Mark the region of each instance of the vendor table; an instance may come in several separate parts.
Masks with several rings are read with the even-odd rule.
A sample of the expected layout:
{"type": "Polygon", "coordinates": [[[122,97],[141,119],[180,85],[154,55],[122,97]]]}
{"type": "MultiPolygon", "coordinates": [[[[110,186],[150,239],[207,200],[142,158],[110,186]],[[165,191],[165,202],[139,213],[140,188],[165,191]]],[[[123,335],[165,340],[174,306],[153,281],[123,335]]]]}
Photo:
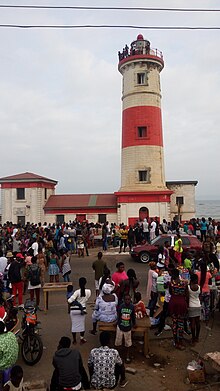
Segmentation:
{"type": "MultiPolygon", "coordinates": [[[[150,319],[147,317],[142,319],[137,319],[136,322],[137,327],[136,328],[132,328],[132,333],[136,334],[137,333],[143,333],[144,339],[144,353],[145,357],[148,353],[149,351],[149,340],[148,331],[151,326],[150,319]]],[[[98,322],[99,331],[105,331],[116,332],[116,323],[98,322]]]]}
{"type": "Polygon", "coordinates": [[[44,310],[45,312],[48,310],[49,306],[49,292],[53,292],[66,291],[68,285],[72,285],[72,282],[55,282],[51,283],[45,283],[43,287],[44,301],[44,310]]]}

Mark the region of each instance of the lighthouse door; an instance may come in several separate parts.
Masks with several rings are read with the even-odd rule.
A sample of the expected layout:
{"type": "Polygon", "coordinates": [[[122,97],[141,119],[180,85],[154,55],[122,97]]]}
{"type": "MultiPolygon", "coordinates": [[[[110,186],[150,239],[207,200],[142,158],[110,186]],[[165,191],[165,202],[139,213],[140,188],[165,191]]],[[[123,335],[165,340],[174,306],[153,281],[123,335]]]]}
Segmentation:
{"type": "Polygon", "coordinates": [[[142,221],[146,218],[147,220],[149,216],[149,211],[147,207],[141,207],[139,210],[139,220],[142,221]]]}

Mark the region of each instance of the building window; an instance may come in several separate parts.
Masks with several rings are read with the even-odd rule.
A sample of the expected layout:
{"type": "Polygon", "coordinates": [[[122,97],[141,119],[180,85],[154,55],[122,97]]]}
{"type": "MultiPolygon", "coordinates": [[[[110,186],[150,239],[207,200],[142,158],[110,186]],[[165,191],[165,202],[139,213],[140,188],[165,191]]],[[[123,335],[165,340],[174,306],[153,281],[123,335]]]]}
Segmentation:
{"type": "Polygon", "coordinates": [[[142,84],[140,85],[146,84],[146,73],[137,73],[137,84],[142,84]]]}
{"type": "Polygon", "coordinates": [[[147,170],[142,170],[138,171],[139,182],[149,182],[149,171],[147,170]]]}
{"type": "Polygon", "coordinates": [[[98,217],[98,222],[101,224],[105,223],[107,221],[106,216],[106,214],[99,214],[98,217]]]}
{"type": "Polygon", "coordinates": [[[44,191],[44,198],[47,199],[47,188],[45,188],[44,191]]]}
{"type": "Polygon", "coordinates": [[[18,188],[16,189],[17,193],[17,200],[24,200],[25,198],[25,188],[18,188]]]}
{"type": "Polygon", "coordinates": [[[179,205],[183,205],[184,203],[184,197],[182,196],[178,197],[176,197],[176,204],[179,205]]]}
{"type": "Polygon", "coordinates": [[[146,138],[147,136],[147,127],[145,126],[140,126],[137,128],[138,132],[138,138],[146,138]]]}

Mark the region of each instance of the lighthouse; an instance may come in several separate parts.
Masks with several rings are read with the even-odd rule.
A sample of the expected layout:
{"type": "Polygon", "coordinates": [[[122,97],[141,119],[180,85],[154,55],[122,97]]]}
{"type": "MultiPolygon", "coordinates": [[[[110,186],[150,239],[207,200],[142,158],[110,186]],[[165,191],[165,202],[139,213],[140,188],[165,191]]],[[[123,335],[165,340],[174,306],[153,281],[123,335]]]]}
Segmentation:
{"type": "Polygon", "coordinates": [[[157,49],[152,49],[149,41],[144,39],[143,35],[139,34],[136,40],[131,43],[130,48],[126,45],[122,52],[118,52],[119,58],[118,70],[122,75],[122,140],[121,163],[121,186],[119,190],[116,194],[118,198],[119,221],[127,224],[132,223],[137,219],[141,220],[145,217],[151,217],[168,218],[170,213],[170,197],[172,193],[166,186],[164,167],[163,133],[162,126],[160,73],[164,66],[163,53],[157,49]]]}

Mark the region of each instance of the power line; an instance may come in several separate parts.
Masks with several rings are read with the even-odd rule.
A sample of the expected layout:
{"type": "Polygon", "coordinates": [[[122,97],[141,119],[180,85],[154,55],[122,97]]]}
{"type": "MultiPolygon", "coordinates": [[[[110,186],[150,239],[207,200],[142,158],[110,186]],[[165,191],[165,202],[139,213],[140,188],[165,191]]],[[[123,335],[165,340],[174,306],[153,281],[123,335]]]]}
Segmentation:
{"type": "Polygon", "coordinates": [[[216,9],[194,8],[167,8],[135,7],[107,7],[85,6],[62,6],[40,5],[11,5],[1,4],[0,8],[12,8],[31,9],[58,9],[79,10],[112,10],[139,11],[156,11],[177,12],[220,12],[220,9],[216,9]]]}
{"type": "Polygon", "coordinates": [[[127,25],[90,25],[92,24],[84,25],[29,25],[7,24],[0,24],[0,28],[8,28],[31,29],[72,29],[101,28],[108,28],[129,29],[162,30],[220,30],[220,26],[214,26],[210,27],[206,26],[155,26],[149,26],[127,25]]]}

